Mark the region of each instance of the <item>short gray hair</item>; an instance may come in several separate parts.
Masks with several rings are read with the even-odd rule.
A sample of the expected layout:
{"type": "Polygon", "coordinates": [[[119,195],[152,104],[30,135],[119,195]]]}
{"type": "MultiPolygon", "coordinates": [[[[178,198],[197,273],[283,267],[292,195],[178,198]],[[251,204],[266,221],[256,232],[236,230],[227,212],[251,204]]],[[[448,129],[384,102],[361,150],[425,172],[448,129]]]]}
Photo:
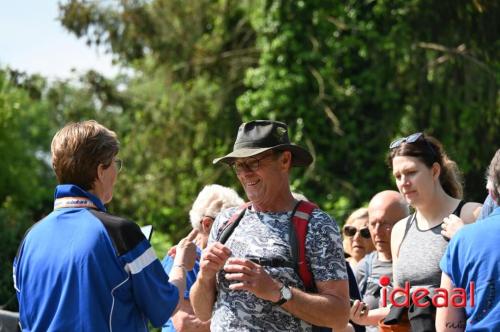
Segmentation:
{"type": "Polygon", "coordinates": [[[220,212],[225,209],[242,205],[244,202],[234,190],[217,184],[210,185],[207,185],[201,190],[193,204],[193,205],[189,213],[190,219],[193,229],[200,229],[200,225],[201,219],[205,216],[207,216],[215,219],[220,212]]]}

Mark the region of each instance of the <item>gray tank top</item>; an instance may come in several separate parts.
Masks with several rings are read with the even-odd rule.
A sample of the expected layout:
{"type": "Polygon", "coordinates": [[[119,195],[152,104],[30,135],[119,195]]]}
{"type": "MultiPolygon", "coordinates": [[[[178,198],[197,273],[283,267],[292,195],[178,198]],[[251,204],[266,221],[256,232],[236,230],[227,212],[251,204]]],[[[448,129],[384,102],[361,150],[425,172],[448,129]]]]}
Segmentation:
{"type": "Polygon", "coordinates": [[[407,222],[410,222],[410,226],[402,241],[399,251],[399,255],[394,270],[394,278],[396,282],[400,287],[404,287],[406,280],[411,284],[410,293],[416,287],[425,287],[431,292],[440,286],[441,274],[439,263],[446,249],[448,243],[441,234],[441,224],[424,231],[419,228],[416,221],[416,214],[414,213],[407,222]]]}

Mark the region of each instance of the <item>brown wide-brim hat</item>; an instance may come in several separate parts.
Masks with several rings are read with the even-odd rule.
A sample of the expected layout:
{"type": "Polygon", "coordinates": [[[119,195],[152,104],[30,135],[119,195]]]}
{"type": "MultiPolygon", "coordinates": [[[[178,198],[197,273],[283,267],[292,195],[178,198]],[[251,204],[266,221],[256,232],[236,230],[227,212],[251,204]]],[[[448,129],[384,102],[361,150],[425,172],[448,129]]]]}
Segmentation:
{"type": "Polygon", "coordinates": [[[239,128],[236,140],[234,144],[233,151],[225,156],[213,160],[214,164],[221,162],[228,164],[234,163],[234,159],[250,157],[261,153],[270,150],[290,151],[292,154],[292,166],[307,166],[311,164],[313,160],[312,155],[305,149],[290,142],[288,134],[288,128],[286,124],[281,122],[269,120],[255,120],[242,124],[239,128]]]}

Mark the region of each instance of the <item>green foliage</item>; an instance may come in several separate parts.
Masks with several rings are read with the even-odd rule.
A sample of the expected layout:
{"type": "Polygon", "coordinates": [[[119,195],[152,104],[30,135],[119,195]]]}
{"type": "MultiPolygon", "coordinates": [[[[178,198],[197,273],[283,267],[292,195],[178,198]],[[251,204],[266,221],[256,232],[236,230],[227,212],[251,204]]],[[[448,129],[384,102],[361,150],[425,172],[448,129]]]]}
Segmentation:
{"type": "MultiPolygon", "coordinates": [[[[175,242],[188,232],[187,212],[197,192],[207,183],[234,184],[234,179],[227,177],[228,173],[219,167],[213,167],[211,162],[214,157],[225,153],[231,144],[240,119],[235,107],[235,101],[243,88],[242,77],[248,66],[256,62],[257,53],[254,47],[254,33],[243,10],[249,4],[229,1],[182,1],[124,2],[114,5],[73,1],[61,6],[63,25],[78,35],[89,30],[88,42],[96,44],[105,43],[123,64],[134,68],[134,74],[120,82],[126,89],[117,100],[127,97],[120,107],[120,113],[109,115],[113,102],[102,107],[102,113],[116,124],[110,128],[115,129],[122,141],[121,157],[125,162],[125,168],[120,177],[111,211],[122,214],[142,223],[151,223],[159,230],[167,233],[170,241],[175,242]]],[[[94,91],[102,91],[99,86],[94,91]]]]}
{"type": "Polygon", "coordinates": [[[252,23],[257,33],[257,44],[262,51],[258,66],[246,71],[245,84],[249,89],[236,101],[244,119],[263,118],[279,119],[290,125],[295,138],[315,154],[315,164],[307,172],[295,174],[300,178],[293,185],[341,220],[353,209],[367,201],[375,192],[394,186],[384,161],[389,142],[395,137],[424,130],[442,140],[451,157],[457,161],[465,173],[468,197],[480,201],[484,195],[483,182],[477,181],[498,144],[499,105],[498,100],[498,51],[498,23],[491,19],[499,14],[499,3],[463,1],[452,6],[449,2],[413,1],[351,1],[327,4],[321,1],[290,1],[268,0],[260,9],[252,13],[252,23]],[[491,143],[477,145],[478,141],[491,143]]]}
{"type": "Polygon", "coordinates": [[[98,45],[108,50],[124,71],[115,78],[105,78],[94,70],[74,79],[47,83],[42,77],[30,76],[10,70],[0,70],[0,153],[6,162],[0,164],[0,209],[1,245],[0,305],[12,298],[10,265],[23,232],[51,209],[51,195],[55,181],[50,169],[50,140],[55,131],[68,122],[95,119],[117,132],[121,145],[120,155],[125,165],[119,176],[110,212],[127,217],[141,224],[150,223],[157,228],[152,242],[160,257],[189,230],[188,212],[197,193],[205,184],[217,183],[241,189],[230,169],[211,165],[213,159],[230,151],[239,124],[245,120],[267,118],[285,121],[290,127],[292,140],[309,149],[316,160],[310,168],[293,170],[291,188],[318,203],[341,223],[351,211],[367,202],[376,191],[395,187],[385,160],[389,143],[393,138],[424,130],[442,141],[451,158],[457,161],[465,176],[467,198],[481,201],[484,197],[483,171],[498,146],[500,118],[499,2],[491,0],[432,1],[428,0],[350,0],[341,2],[262,0],[252,1],[214,0],[93,1],[71,0],[60,5],[60,19],[63,26],[92,45],[98,45]]]}
{"type": "Polygon", "coordinates": [[[17,310],[17,302],[13,287],[12,270],[12,266],[20,240],[26,230],[30,225],[30,221],[32,217],[27,210],[14,204],[12,197],[5,199],[0,207],[0,229],[2,229],[0,237],[0,271],[3,271],[0,275],[0,303],[2,308],[13,310],[17,310]]]}
{"type": "Polygon", "coordinates": [[[47,147],[50,143],[50,128],[47,108],[47,104],[40,100],[40,90],[45,86],[45,81],[39,77],[27,77],[19,73],[4,70],[0,70],[0,151],[3,161],[0,165],[0,230],[0,276],[0,306],[5,304],[9,308],[16,308],[17,302],[12,300],[13,293],[12,282],[12,264],[18,246],[24,232],[31,226],[34,219],[42,216],[46,206],[52,204],[51,195],[54,183],[51,179],[47,156],[47,147]]]}

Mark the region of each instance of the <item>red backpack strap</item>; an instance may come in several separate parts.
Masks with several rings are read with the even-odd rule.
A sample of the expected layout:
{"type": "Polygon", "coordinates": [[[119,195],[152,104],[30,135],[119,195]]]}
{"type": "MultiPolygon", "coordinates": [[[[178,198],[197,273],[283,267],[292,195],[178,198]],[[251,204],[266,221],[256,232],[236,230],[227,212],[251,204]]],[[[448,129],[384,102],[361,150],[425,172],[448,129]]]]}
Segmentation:
{"type": "Polygon", "coordinates": [[[299,201],[296,206],[293,212],[292,218],[293,230],[292,228],[293,233],[290,238],[292,250],[292,255],[297,267],[296,266],[297,271],[307,290],[311,290],[315,288],[314,279],[312,273],[306,260],[306,255],[305,244],[309,220],[313,210],[318,207],[316,204],[306,201],[299,201]]]}
{"type": "Polygon", "coordinates": [[[236,210],[231,216],[228,220],[223,226],[218,240],[220,243],[224,244],[233,232],[234,230],[237,226],[244,215],[246,210],[251,204],[251,202],[246,202],[237,208],[236,210]]]}

